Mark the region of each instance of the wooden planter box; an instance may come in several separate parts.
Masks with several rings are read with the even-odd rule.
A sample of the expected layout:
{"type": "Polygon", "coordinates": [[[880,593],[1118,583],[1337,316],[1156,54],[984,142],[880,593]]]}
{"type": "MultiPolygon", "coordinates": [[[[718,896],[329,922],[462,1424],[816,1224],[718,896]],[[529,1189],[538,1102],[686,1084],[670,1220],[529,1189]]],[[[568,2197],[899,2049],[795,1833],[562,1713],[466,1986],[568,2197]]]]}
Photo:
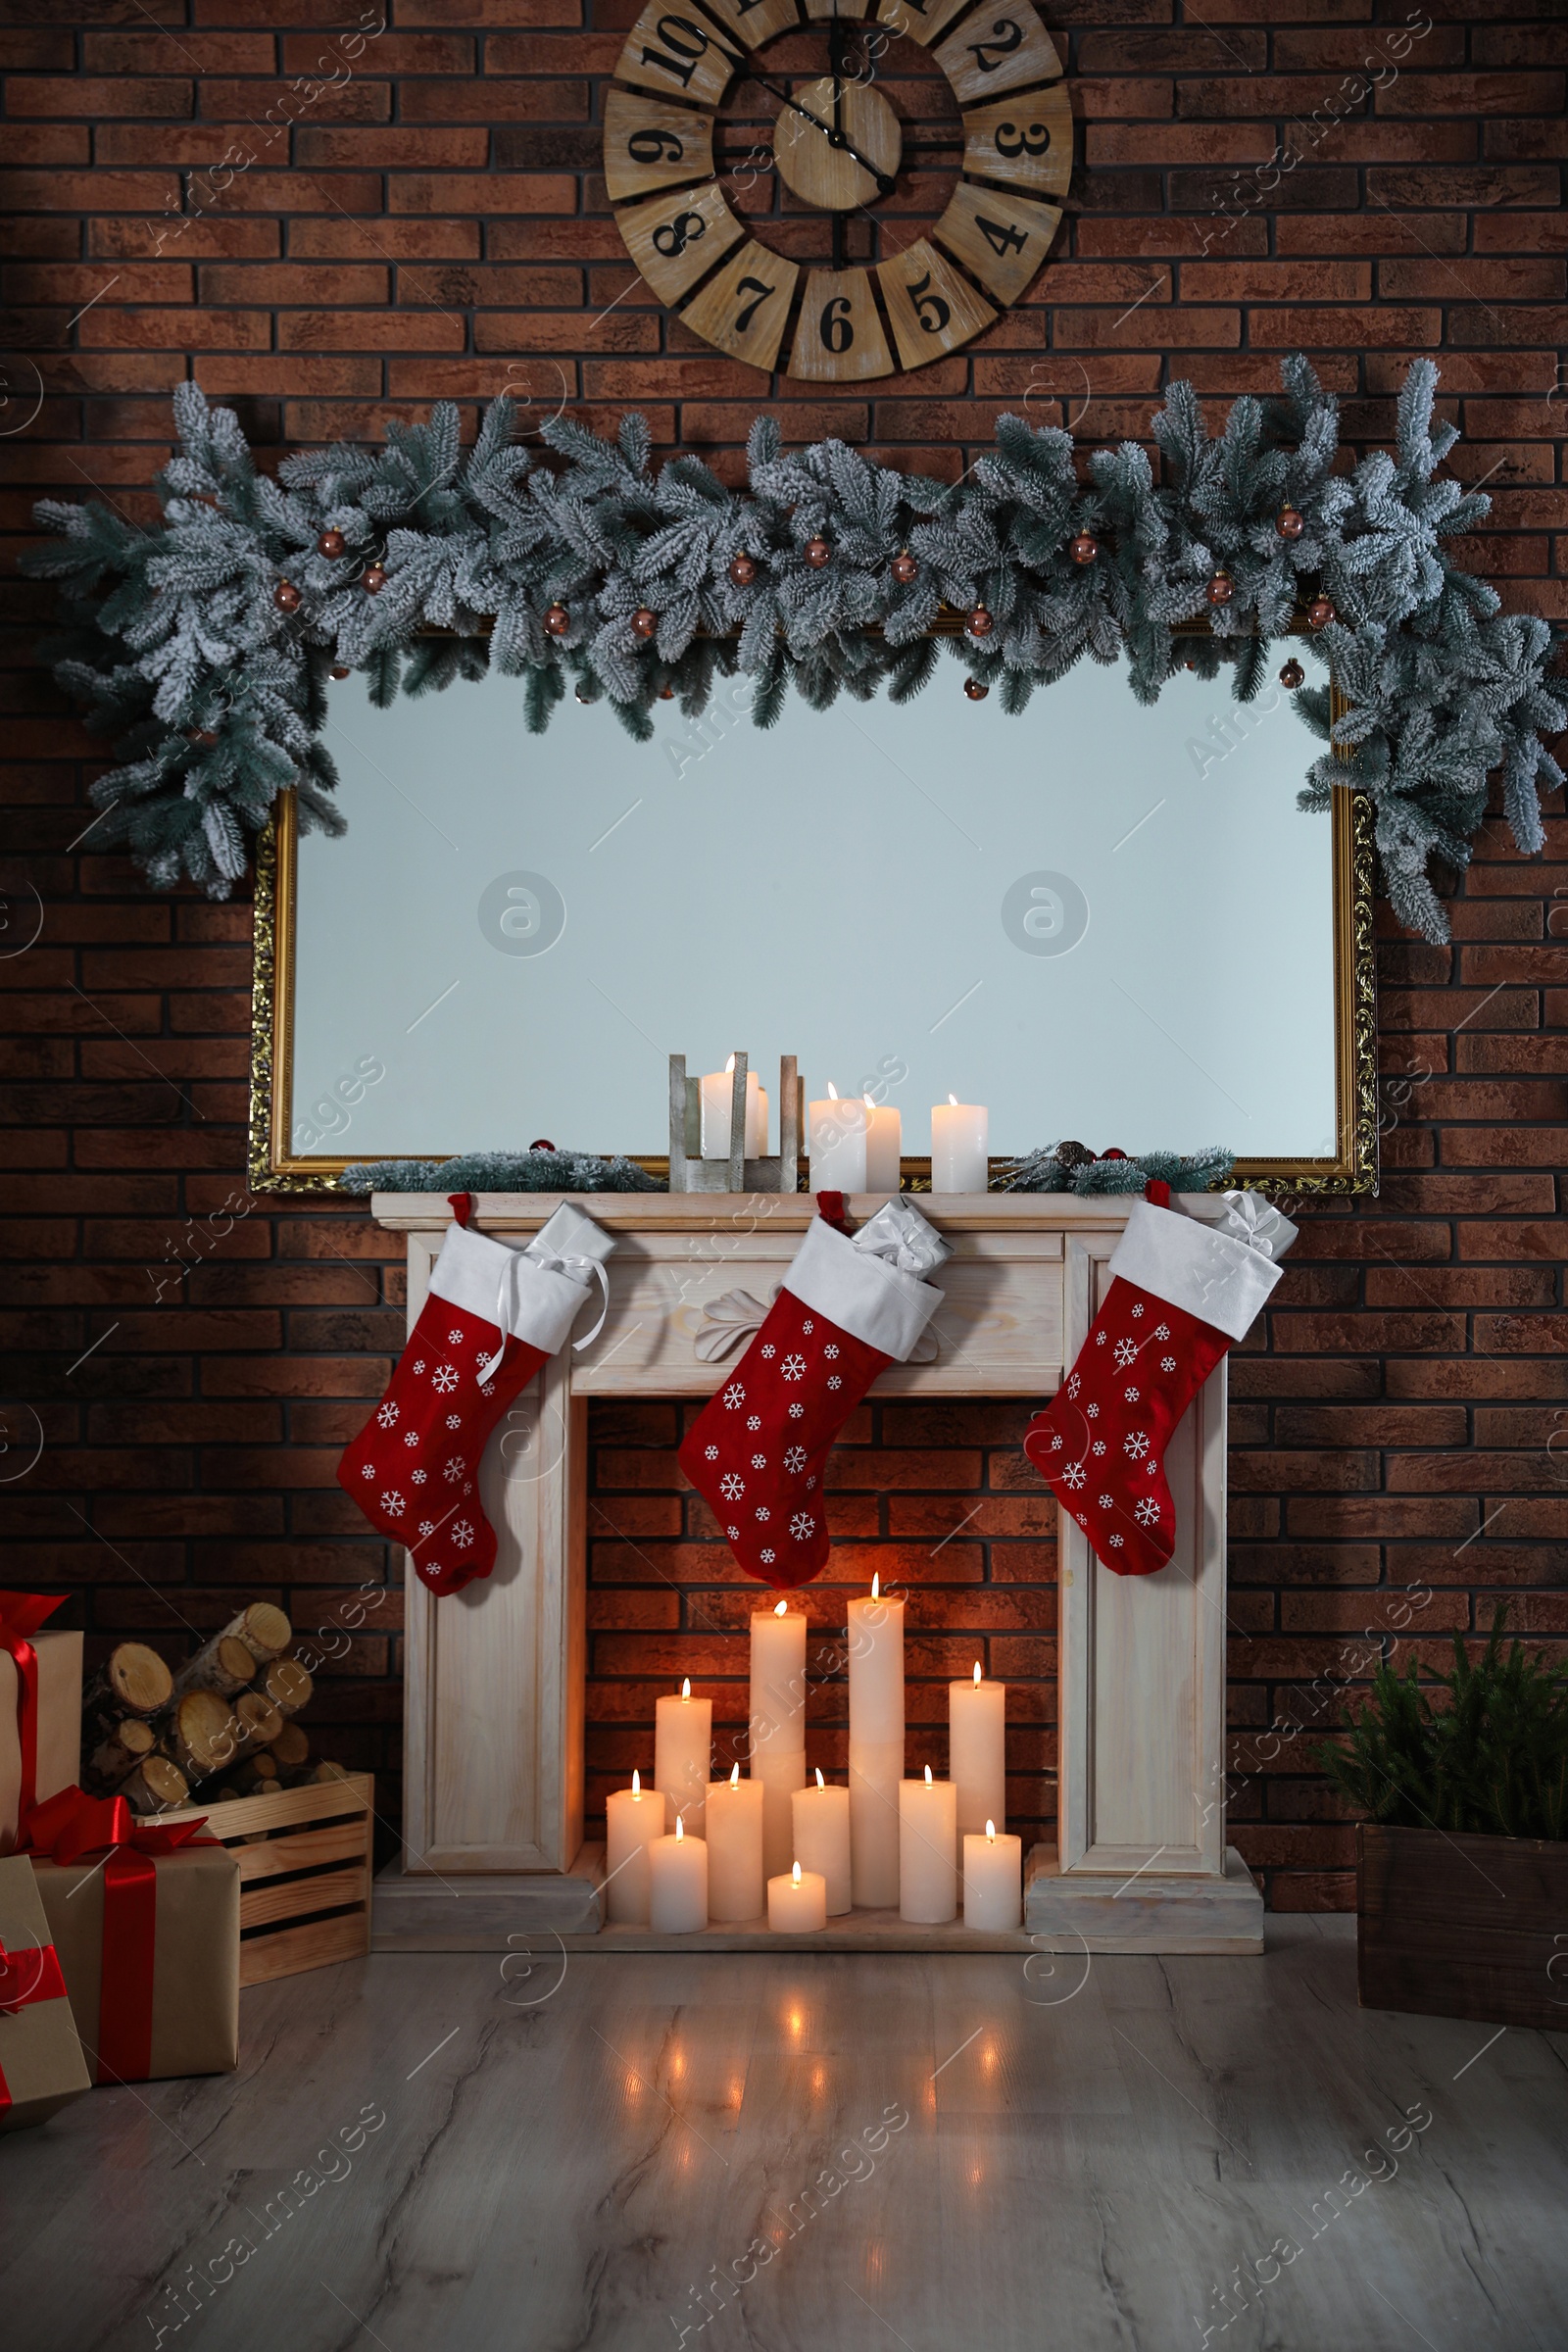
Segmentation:
{"type": "Polygon", "coordinates": [[[1357,1827],[1358,1996],[1364,2007],[1568,2032],[1568,1843],[1364,1825],[1357,1827]]]}
{"type": "Polygon", "coordinates": [[[158,1816],[161,1823],[205,1817],[208,1832],[238,1855],[241,1872],[240,1984],[242,1987],[364,1955],[368,1951],[374,1777],[344,1772],[336,1784],[314,1784],[277,1793],[185,1808],[158,1816]]]}

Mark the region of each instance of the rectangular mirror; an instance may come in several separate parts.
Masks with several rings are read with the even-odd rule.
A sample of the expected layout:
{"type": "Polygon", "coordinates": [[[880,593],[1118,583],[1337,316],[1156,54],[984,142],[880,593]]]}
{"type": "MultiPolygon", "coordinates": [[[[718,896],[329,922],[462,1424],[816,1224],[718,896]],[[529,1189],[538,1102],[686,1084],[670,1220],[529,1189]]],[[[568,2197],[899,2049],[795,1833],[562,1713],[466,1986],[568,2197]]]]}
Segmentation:
{"type": "Polygon", "coordinates": [[[1326,814],[1302,815],[1296,800],[1319,746],[1280,683],[1239,707],[1226,681],[1179,673],[1152,708],[1134,701],[1123,669],[1083,662],[1013,717],[997,699],[967,700],[956,662],[906,705],[841,699],[824,713],[793,695],[770,730],[751,724],[749,678],[722,679],[704,718],[662,705],[653,742],[632,742],[608,705],[563,704],[543,737],[524,733],[518,681],[494,675],[375,710],[360,674],[331,685],[325,740],[340,769],[346,839],[298,838],[285,804],[259,870],[254,1181],[281,1189],[320,1189],[350,1160],[525,1149],[536,1139],[665,1164],[669,1053],[701,1074],[742,1048],[774,1099],[780,1053],[798,1054],[807,1097],[868,1092],[902,1111],[906,1183],[925,1178],[933,1103],[986,1103],[993,1163],[1070,1136],[1098,1151],[1230,1147],[1245,1177],[1299,1190],[1357,1191],[1374,1184],[1370,825],[1348,793],[1326,814]]]}

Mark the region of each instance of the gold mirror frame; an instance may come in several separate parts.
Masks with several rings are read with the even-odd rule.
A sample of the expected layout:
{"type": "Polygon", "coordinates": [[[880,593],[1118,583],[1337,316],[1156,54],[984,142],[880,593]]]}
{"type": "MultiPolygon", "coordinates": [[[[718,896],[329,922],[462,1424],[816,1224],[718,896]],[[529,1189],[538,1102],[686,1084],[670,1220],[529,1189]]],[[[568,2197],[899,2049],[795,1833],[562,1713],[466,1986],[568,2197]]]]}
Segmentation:
{"type": "MultiPolygon", "coordinates": [[[[1333,1157],[1238,1159],[1233,1181],[1275,1195],[1302,1199],[1376,1193],[1379,1175],[1376,1087],[1375,856],[1373,808],[1364,795],[1347,790],[1334,793],[1331,816],[1333,834],[1337,1147],[1333,1157]]],[[[335,1194],[351,1156],[300,1155],[291,1151],[295,921],[298,837],[294,794],[280,795],[275,815],[258,839],[255,877],[249,1177],[251,1191],[300,1195],[335,1194]]],[[[907,1156],[902,1162],[905,1190],[930,1190],[930,1159],[907,1156]]],[[[667,1177],[667,1155],[627,1154],[657,1179],[667,1177]]],[[[998,1156],[991,1161],[993,1188],[998,1187],[1008,1160],[998,1156]]],[[[1344,709],[1336,690],[1332,708],[1336,721],[1344,709]]]]}

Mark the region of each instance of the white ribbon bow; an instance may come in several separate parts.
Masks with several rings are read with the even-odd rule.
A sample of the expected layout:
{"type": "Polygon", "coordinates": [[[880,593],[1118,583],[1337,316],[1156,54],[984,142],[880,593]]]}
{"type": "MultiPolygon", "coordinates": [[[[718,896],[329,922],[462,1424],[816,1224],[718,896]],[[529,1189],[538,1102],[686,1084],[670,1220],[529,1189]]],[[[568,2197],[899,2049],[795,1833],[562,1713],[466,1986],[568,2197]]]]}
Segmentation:
{"type": "Polygon", "coordinates": [[[596,1257],[558,1253],[537,1235],[519,1251],[509,1251],[500,1278],[495,1318],[502,1342],[495,1353],[477,1372],[480,1386],[493,1377],[503,1359],[516,1298],[519,1259],[527,1258],[551,1272],[562,1274],[588,1293],[594,1277],[599,1279],[603,1296],[601,1310],[592,1329],[571,1345],[578,1351],[597,1339],[607,1319],[610,1303],[608,1277],[604,1263],[596,1257]]]}
{"type": "MultiPolygon", "coordinates": [[[[775,1285],[765,1305],[744,1291],[735,1288],[703,1304],[704,1322],[693,1341],[696,1353],[704,1361],[719,1361],[758,1331],[783,1286],[775,1285]]],[[[936,1333],[928,1326],[906,1360],[916,1364],[934,1361],[940,1349],[936,1333]]]]}
{"type": "Polygon", "coordinates": [[[1228,1237],[1242,1242],[1272,1261],[1278,1255],[1282,1255],[1296,1237],[1296,1229],[1265,1197],[1253,1191],[1232,1191],[1221,1195],[1227,1206],[1226,1232],[1228,1237]]]}
{"type": "Polygon", "coordinates": [[[923,1277],[937,1270],[953,1252],[951,1247],[916,1209],[904,1200],[888,1200],[852,1239],[855,1247],[904,1271],[923,1277]]]}

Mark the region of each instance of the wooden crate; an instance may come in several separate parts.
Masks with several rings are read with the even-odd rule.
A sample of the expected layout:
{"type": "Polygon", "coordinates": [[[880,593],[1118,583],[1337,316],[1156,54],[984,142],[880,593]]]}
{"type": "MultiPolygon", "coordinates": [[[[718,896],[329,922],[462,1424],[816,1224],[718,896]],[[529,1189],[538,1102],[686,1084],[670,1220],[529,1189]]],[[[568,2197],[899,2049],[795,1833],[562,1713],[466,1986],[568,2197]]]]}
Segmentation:
{"type": "Polygon", "coordinates": [[[236,1853],[241,1868],[241,1987],[365,1955],[369,1945],[373,1776],[343,1772],[335,1783],[311,1784],[281,1792],[183,1808],[158,1816],[162,1823],[206,1816],[207,1832],[236,1853]]]}
{"type": "Polygon", "coordinates": [[[1358,1991],[1362,2007],[1568,2032],[1568,1946],[1562,1939],[1568,1917],[1568,1842],[1464,1835],[1362,1824],[1357,1830],[1358,1991]]]}

